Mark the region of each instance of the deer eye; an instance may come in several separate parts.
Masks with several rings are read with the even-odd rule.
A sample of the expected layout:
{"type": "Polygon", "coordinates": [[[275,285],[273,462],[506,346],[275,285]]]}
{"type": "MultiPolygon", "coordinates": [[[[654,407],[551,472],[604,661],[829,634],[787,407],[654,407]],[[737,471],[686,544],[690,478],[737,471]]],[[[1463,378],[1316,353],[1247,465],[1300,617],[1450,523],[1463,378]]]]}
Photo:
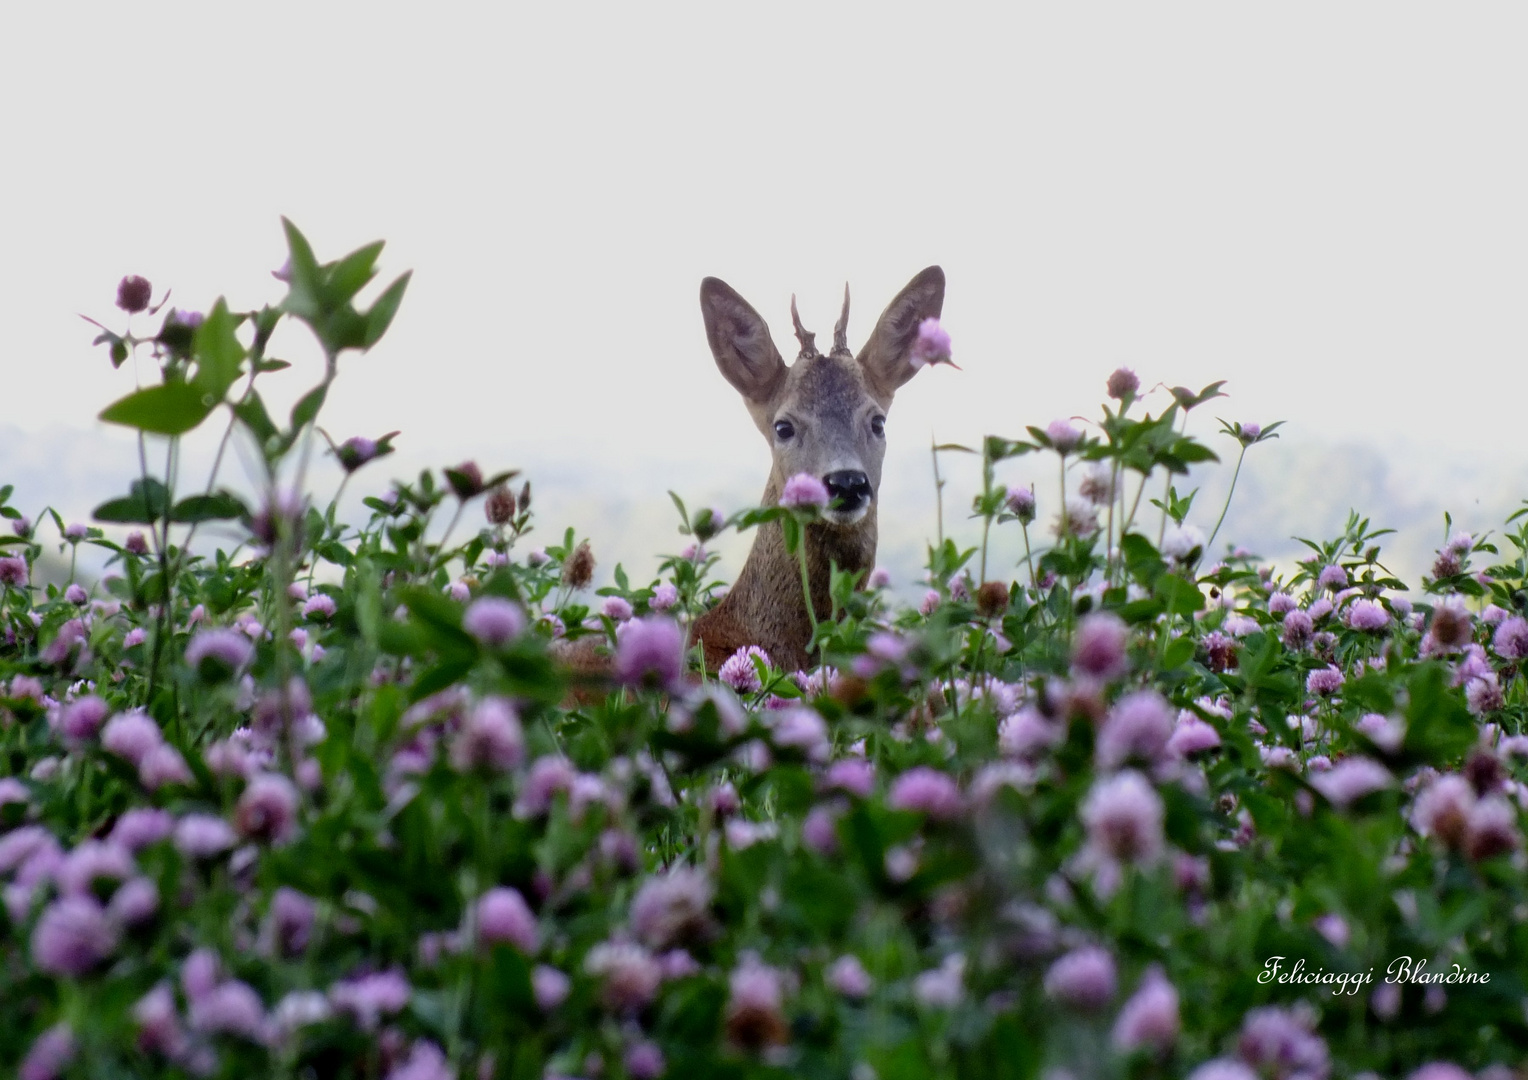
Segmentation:
{"type": "Polygon", "coordinates": [[[884,437],[885,423],[885,417],[878,415],[871,418],[871,430],[874,436],[879,437],[884,437]]]}
{"type": "Polygon", "coordinates": [[[774,430],[777,437],[780,441],[786,441],[793,437],[795,433],[795,427],[788,421],[784,420],[780,420],[774,423],[774,430]]]}

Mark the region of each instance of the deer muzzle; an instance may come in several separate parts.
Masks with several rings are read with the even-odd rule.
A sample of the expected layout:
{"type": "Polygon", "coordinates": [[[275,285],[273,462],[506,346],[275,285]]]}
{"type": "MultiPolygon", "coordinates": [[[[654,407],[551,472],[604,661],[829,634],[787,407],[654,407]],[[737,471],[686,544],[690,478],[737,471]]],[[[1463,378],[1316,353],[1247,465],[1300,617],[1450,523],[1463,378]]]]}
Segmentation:
{"type": "Polygon", "coordinates": [[[861,518],[874,498],[874,491],[865,472],[858,470],[838,470],[824,475],[823,481],[830,498],[828,519],[839,524],[851,524],[861,518]]]}

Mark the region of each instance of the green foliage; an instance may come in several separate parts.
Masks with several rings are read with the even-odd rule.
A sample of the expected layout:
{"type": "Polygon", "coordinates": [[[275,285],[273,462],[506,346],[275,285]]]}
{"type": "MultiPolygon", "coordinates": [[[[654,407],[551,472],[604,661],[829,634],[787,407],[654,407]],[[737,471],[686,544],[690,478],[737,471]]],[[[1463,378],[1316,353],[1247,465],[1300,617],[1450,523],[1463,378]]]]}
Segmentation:
{"type": "MultiPolygon", "coordinates": [[[[1317,1075],[1404,1075],[1426,1060],[1507,1064],[1528,1038],[1528,891],[1522,871],[1528,592],[1528,507],[1496,539],[1448,537],[1416,611],[1381,560],[1380,531],[1358,514],[1286,576],[1238,552],[1215,564],[1173,479],[1215,458],[1181,423],[1221,388],[1175,389],[1161,414],[1136,418],[1131,390],[1059,461],[1100,467],[1053,543],[1028,549],[1033,514],[999,480],[1004,461],[1057,450],[1044,429],[933,450],[980,456],[979,548],[940,535],[928,548],[929,593],[917,611],[901,607],[864,567],[831,566],[814,670],[794,673],[755,653],[706,674],[690,630],[721,589],[703,542],[725,528],[777,528],[807,574],[804,537],[825,526],[810,508],[691,509],[673,492],[679,535],[696,541],[644,582],[617,565],[592,612],[575,532],[530,552],[530,485],[465,528],[474,495],[516,476],[459,465],[365,496],[363,521],[277,489],[308,457],[344,351],[373,346],[398,309],[407,274],[363,311],[354,302],[375,276],[380,243],[324,264],[289,222],[290,290],[281,306],[236,314],[221,299],[197,326],[173,318],[151,339],[104,332],[108,354],[150,348],[164,381],[109,407],[110,419],[173,440],[222,407],[260,449],[265,487],[248,501],[218,485],[177,493],[170,476],[140,476],[82,532],[45,510],[33,528],[0,485],[0,514],[15,524],[0,551],[0,947],[0,1068],[9,1073],[59,1024],[76,1040],[70,1075],[421,1075],[436,1059],[445,1075],[639,1075],[659,1056],[670,1077],[1180,1077],[1219,1057],[1282,1076],[1245,1030],[1275,1027],[1317,1075]],[[286,316],[314,330],[330,368],[278,425],[254,384],[284,367],[264,350],[286,316]],[[99,545],[111,560],[100,583],[41,581],[38,562],[56,529],[61,553],[99,545]],[[1272,960],[1333,976],[1375,975],[1356,992],[1260,977],[1272,960]],[[1431,970],[1489,975],[1436,992],[1415,978],[1383,984],[1400,957],[1431,970]],[[991,528],[1024,529],[1023,573],[989,565],[991,528]],[[1111,973],[1088,999],[1065,966],[1096,947],[1111,973]],[[628,671],[657,640],[684,678],[636,678],[628,671]],[[145,811],[163,811],[174,831],[115,847],[145,811]],[[240,522],[232,550],[193,542],[208,521],[240,522]],[[1161,1046],[1132,1043],[1130,1016],[1155,1007],[1161,1046]],[[209,1006],[194,973],[211,956],[219,1008],[209,1006]],[[68,908],[99,933],[58,934],[68,908]],[[121,897],[148,889],[158,906],[133,913],[121,897]]],[[[363,461],[324,436],[347,475],[390,450],[390,434],[363,461]]],[[[1276,431],[1221,422],[1242,453],[1276,431]]]]}

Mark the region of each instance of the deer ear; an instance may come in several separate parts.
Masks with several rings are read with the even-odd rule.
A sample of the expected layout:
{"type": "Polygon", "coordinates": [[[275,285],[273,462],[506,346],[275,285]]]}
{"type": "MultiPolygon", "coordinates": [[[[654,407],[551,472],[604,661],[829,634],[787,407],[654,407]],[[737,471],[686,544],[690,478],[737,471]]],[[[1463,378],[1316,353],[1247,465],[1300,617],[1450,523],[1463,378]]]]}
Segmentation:
{"type": "Polygon", "coordinates": [[[762,404],[770,400],[782,384],[787,372],[785,364],[773,342],[767,325],[758,312],[727,284],[719,279],[708,277],[701,284],[700,299],[707,337],[717,365],[724,377],[751,403],[762,404]]]}
{"type": "Polygon", "coordinates": [[[945,290],[945,275],[938,265],[928,267],[915,276],[886,308],[858,357],[874,389],[888,398],[918,371],[911,363],[910,352],[923,319],[940,316],[945,290]]]}

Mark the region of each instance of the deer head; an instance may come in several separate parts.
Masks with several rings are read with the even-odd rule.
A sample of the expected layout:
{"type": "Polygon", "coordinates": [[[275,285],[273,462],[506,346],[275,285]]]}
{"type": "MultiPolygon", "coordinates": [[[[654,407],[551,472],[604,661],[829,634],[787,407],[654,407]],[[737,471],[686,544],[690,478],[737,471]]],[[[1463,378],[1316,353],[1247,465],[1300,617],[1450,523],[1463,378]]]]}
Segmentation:
{"type": "Polygon", "coordinates": [[[751,417],[772,450],[773,466],[767,492],[776,498],[786,478],[804,472],[822,479],[833,501],[823,515],[830,526],[853,527],[866,520],[879,490],[885,449],[885,420],[896,391],[917,372],[909,357],[922,320],[941,313],[945,284],[942,268],[932,265],[913,278],[887,307],[857,357],[847,346],[849,295],[846,285],[842,313],[835,327],[831,352],[818,352],[814,334],[803,328],[793,296],[790,310],[800,351],[794,364],[786,366],[761,315],[721,279],[706,278],[701,285],[701,304],[709,344],[720,372],[743,397],[751,417]]]}

